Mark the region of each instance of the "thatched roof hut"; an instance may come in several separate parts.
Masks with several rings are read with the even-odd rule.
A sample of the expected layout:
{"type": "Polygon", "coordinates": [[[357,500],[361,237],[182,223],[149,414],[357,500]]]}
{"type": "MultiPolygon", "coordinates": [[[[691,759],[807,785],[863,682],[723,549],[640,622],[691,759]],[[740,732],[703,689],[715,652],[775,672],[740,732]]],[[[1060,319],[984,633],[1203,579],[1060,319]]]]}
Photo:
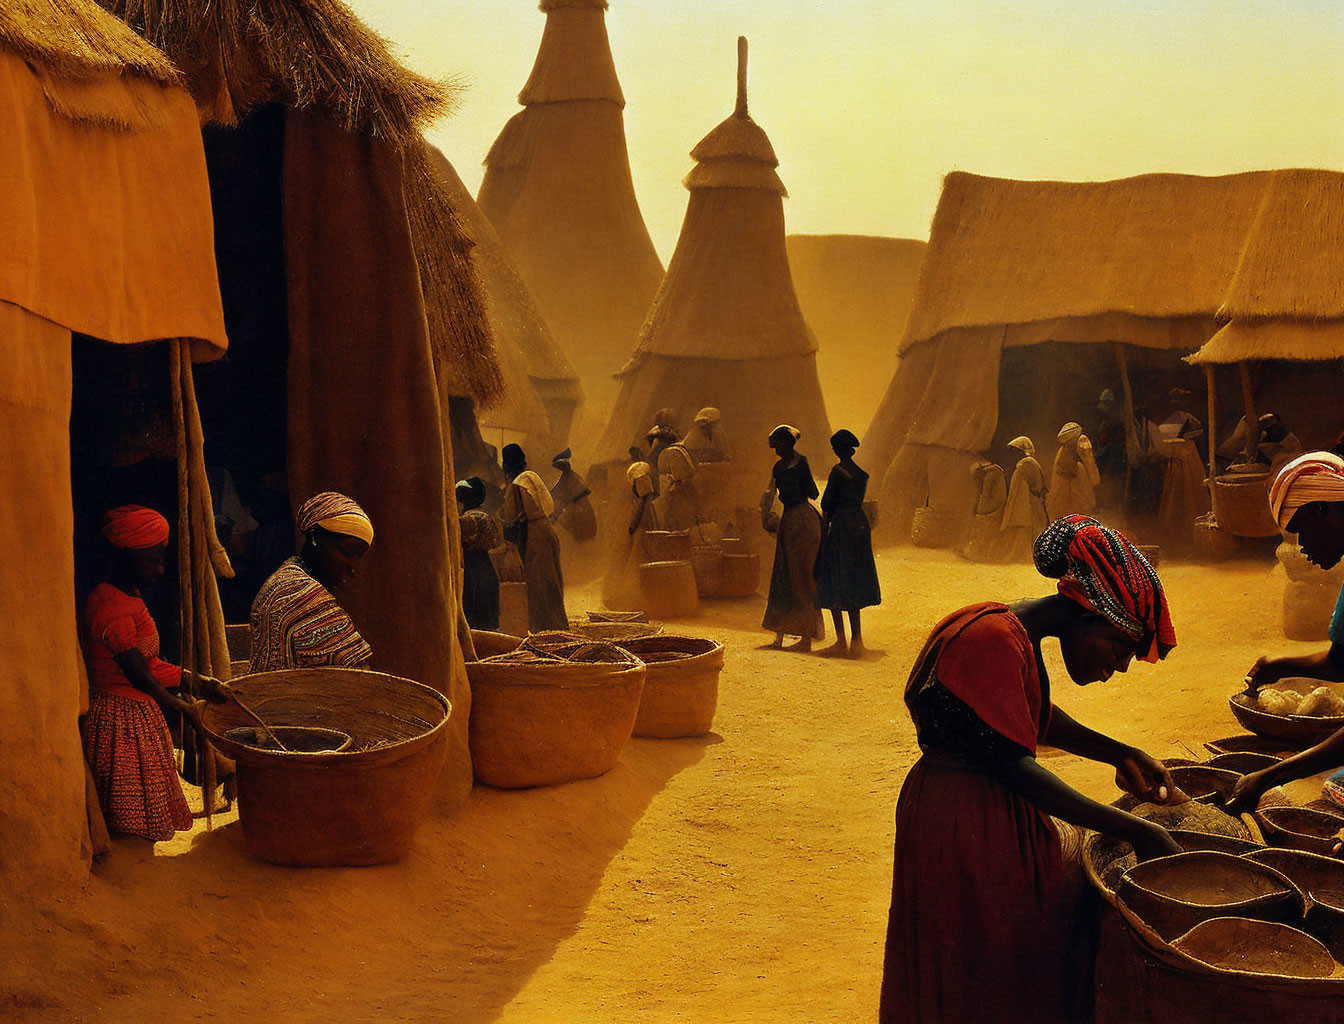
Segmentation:
{"type": "Polygon", "coordinates": [[[831,431],[817,374],[817,343],[800,310],[786,256],[783,203],[786,191],[776,171],[778,161],[764,131],[750,118],[746,102],[746,41],[741,39],[737,109],[693,149],[696,164],[684,182],[690,193],[685,219],[668,272],[645,322],[632,357],[620,373],[621,389],[599,446],[598,460],[606,463],[623,460],[631,443],[642,443],[658,409],[674,408],[683,432],[700,407],[718,407],[735,459],[756,483],[764,479],[774,457],[765,443],[770,430],[781,422],[791,422],[803,432],[802,451],[823,454],[831,431]]]}
{"type": "Polygon", "coordinates": [[[378,546],[347,604],[375,652],[374,667],[430,684],[451,696],[456,749],[449,762],[448,784],[463,797],[471,780],[465,735],[469,697],[452,595],[460,595],[449,407],[496,398],[500,377],[467,238],[442,178],[433,169],[422,131],[455,102],[455,89],[411,73],[339,0],[244,0],[226,5],[202,0],[102,0],[182,68],[206,128],[223,298],[233,346],[228,366],[202,380],[202,410],[217,457],[241,484],[285,471],[293,507],[320,490],[351,493],[378,525],[378,546]]]}
{"type": "Polygon", "coordinates": [[[486,171],[478,196],[480,206],[495,228],[560,347],[581,375],[587,397],[600,412],[617,390],[612,375],[624,364],[664,273],[639,209],[630,172],[623,120],[624,98],[617,77],[605,28],[606,0],[541,0],[547,21],[532,73],[518,99],[525,107],[507,122],[485,159],[486,171]]]}
{"type": "MultiPolygon", "coordinates": [[[[0,542],[9,554],[9,566],[0,579],[5,682],[0,686],[0,714],[6,722],[5,755],[0,759],[0,843],[7,853],[2,889],[8,895],[30,888],[48,892],[79,877],[91,849],[85,808],[85,771],[76,721],[88,699],[77,637],[75,496],[72,488],[72,421],[82,411],[72,405],[82,368],[74,350],[97,348],[129,359],[134,352],[159,356],[166,376],[170,355],[217,359],[227,347],[212,245],[210,196],[194,104],[178,84],[178,70],[162,55],[88,0],[9,0],[0,7],[0,429],[7,440],[0,458],[0,542]]],[[[200,450],[180,431],[175,438],[185,456],[200,450]]],[[[179,380],[190,378],[190,357],[179,367],[179,380]]]]}
{"type": "Polygon", "coordinates": [[[1090,411],[1101,388],[1127,376],[1127,365],[1144,363],[1169,386],[1185,371],[1179,357],[1200,347],[1219,329],[1219,314],[1272,173],[1252,172],[1221,177],[1160,174],[1096,183],[1005,180],[960,173],[948,174],[934,220],[913,307],[900,348],[901,361],[865,439],[870,466],[886,500],[929,501],[950,511],[972,500],[963,463],[1033,415],[1056,425],[1090,411]]]}
{"type": "Polygon", "coordinates": [[[576,371],[559,347],[499,237],[448,160],[435,148],[433,158],[473,245],[470,257],[479,275],[486,300],[487,312],[502,372],[505,399],[477,412],[481,428],[503,430],[526,435],[521,442],[526,449],[541,451],[554,445],[557,452],[568,443],[570,427],[584,394],[576,371]]]}
{"type": "Polygon", "coordinates": [[[922,240],[856,235],[794,235],[787,236],[786,245],[793,282],[804,316],[818,338],[818,373],[834,423],[861,434],[866,430],[897,365],[897,348],[910,312],[927,243],[922,240]]]}

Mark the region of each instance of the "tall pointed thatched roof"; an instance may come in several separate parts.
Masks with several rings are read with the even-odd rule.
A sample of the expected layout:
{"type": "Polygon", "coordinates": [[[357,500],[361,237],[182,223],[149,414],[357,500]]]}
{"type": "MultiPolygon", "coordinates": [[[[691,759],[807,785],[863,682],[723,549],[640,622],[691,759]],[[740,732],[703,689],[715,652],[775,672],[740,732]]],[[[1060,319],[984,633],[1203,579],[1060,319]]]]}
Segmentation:
{"type": "Polygon", "coordinates": [[[807,451],[823,446],[831,433],[817,375],[816,340],[803,317],[794,289],[786,251],[783,203],[785,189],[776,172],[777,159],[765,133],[749,116],[746,95],[746,40],[740,40],[737,109],[696,147],[697,163],[684,182],[690,193],[684,224],[666,276],[641,331],[633,356],[621,372],[621,391],[599,448],[602,460],[622,458],[630,444],[644,435],[659,408],[674,408],[684,431],[699,408],[713,405],[721,410],[724,428],[745,463],[764,463],[771,458],[764,439],[779,422],[790,422],[803,431],[807,451]]]}
{"type": "Polygon", "coordinates": [[[6,0],[0,7],[0,47],[69,78],[82,78],[101,73],[124,74],[166,84],[181,85],[179,71],[166,56],[116,19],[109,16],[92,0],[6,0]]]}
{"type": "Polygon", "coordinates": [[[483,313],[483,301],[469,264],[470,243],[437,176],[432,171],[422,131],[455,107],[460,89],[454,82],[433,82],[409,70],[392,56],[387,43],[337,0],[99,0],[109,10],[169,56],[181,71],[205,123],[231,125],[261,105],[277,102],[295,110],[321,110],[347,131],[385,139],[402,153],[405,165],[407,211],[414,231],[431,336],[456,392],[487,403],[500,398],[499,371],[483,313]]]}
{"type": "Polygon", "coordinates": [[[640,212],[631,176],[623,120],[623,99],[605,28],[606,3],[599,0],[544,0],[546,25],[532,72],[518,99],[525,106],[507,122],[485,159],[486,172],[478,196],[479,204],[499,235],[558,344],[580,374],[587,396],[600,406],[615,396],[614,374],[625,361],[664,272],[640,212]]]}

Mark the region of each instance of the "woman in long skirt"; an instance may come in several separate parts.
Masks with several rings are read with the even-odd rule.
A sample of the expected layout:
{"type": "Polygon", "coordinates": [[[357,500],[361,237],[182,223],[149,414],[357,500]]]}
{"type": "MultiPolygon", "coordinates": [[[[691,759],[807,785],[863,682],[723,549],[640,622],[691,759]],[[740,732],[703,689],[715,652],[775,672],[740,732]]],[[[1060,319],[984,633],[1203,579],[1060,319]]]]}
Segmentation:
{"type": "Polygon", "coordinates": [[[1138,551],[1121,535],[1082,515],[1053,522],[1036,542],[1035,565],[1044,576],[1060,580],[1056,594],[1015,604],[981,603],[954,612],[935,628],[909,676],[905,696],[923,755],[907,776],[897,804],[893,883],[879,1017],[882,1024],[1069,1024],[1090,1020],[1090,945],[1077,927],[1078,892],[1063,862],[1054,817],[1130,841],[1142,859],[1181,851],[1160,826],[1082,796],[1036,762],[1038,743],[1113,765],[1123,786],[1144,801],[1167,802],[1177,796],[1168,770],[1147,753],[1084,727],[1054,704],[1040,648],[1045,637],[1058,639],[1068,675],[1081,686],[1127,670],[1133,658],[1156,663],[1176,642],[1159,578],[1138,551]]]}
{"type": "Polygon", "coordinates": [[[498,631],[500,617],[500,582],[489,552],[503,542],[498,520],[481,509],[487,493],[484,483],[478,476],[456,483],[455,492],[458,505],[463,550],[464,582],[463,604],[467,622],[473,629],[498,631]]]}
{"type": "Polygon", "coordinates": [[[502,450],[502,465],[510,483],[506,489],[501,517],[508,536],[516,543],[521,557],[526,585],[530,631],[566,630],[569,626],[564,600],[564,587],[558,540],[550,521],[554,506],[549,490],[536,473],[528,469],[524,451],[516,444],[509,444],[502,450]]]}
{"type": "Polygon", "coordinates": [[[821,519],[811,500],[819,494],[806,458],[795,451],[800,432],[792,426],[780,425],[769,434],[769,444],[778,456],[768,488],[761,500],[762,517],[768,517],[777,494],[783,506],[777,529],[776,548],[763,626],[776,634],[774,641],[767,646],[772,649],[782,648],[784,635],[801,637],[789,650],[810,651],[813,641],[823,635],[821,614],[816,602],[816,584],[813,571],[821,541],[821,519]]]}
{"type": "Polygon", "coordinates": [[[861,630],[861,609],[881,604],[881,595],[871,540],[871,527],[863,507],[869,475],[854,463],[854,457],[859,441],[852,432],[842,429],[831,437],[831,446],[839,461],[830,473],[822,501],[823,532],[815,569],[818,606],[831,612],[837,641],[822,654],[860,658],[864,652],[861,630]],[[848,613],[850,624],[850,641],[846,641],[844,613],[848,613]]]}
{"type": "MultiPolygon", "coordinates": [[[[192,819],[176,768],[170,734],[163,708],[198,722],[195,704],[168,691],[191,686],[190,674],[160,658],[159,633],[140,593],[162,580],[169,525],[162,515],[144,506],[127,505],[109,511],[103,518],[102,536],[113,550],[113,567],[109,577],[90,592],[83,606],[82,627],[91,694],[83,729],[84,748],[108,830],[160,842],[191,827],[192,819]]],[[[194,676],[197,689],[212,699],[223,700],[228,689],[211,677],[194,676]]]]}

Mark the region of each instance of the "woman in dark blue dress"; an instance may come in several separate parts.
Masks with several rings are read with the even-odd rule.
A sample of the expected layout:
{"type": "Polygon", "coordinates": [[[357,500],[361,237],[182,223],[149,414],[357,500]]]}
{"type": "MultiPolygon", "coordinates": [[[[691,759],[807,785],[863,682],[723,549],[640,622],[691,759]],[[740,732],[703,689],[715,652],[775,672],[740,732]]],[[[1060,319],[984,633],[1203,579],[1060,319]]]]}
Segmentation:
{"type": "Polygon", "coordinates": [[[861,609],[881,604],[880,589],[871,542],[871,528],[863,507],[869,475],[854,463],[854,453],[860,443],[852,432],[842,429],[831,437],[831,446],[840,461],[830,472],[822,502],[823,532],[815,567],[818,606],[831,612],[836,634],[836,642],[821,654],[829,656],[861,657],[864,652],[861,630],[861,609]],[[847,611],[850,624],[850,641],[846,640],[844,615],[847,611]]]}

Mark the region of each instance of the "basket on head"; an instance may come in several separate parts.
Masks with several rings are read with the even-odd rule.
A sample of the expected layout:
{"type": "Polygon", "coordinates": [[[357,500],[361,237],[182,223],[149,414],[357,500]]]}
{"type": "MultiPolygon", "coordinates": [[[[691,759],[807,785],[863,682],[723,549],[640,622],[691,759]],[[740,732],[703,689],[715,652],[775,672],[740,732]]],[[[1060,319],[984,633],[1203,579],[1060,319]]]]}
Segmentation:
{"type": "Polygon", "coordinates": [[[377,864],[397,860],[407,852],[415,829],[427,811],[447,754],[447,721],[452,708],[446,698],[427,686],[383,673],[337,668],[315,668],[253,674],[230,681],[234,694],[268,725],[339,731],[352,741],[342,749],[312,752],[267,750],[230,738],[231,730],[253,728],[257,723],[233,701],[202,708],[202,723],[214,744],[237,763],[240,819],[247,848],[255,857],[282,864],[312,866],[377,864]]]}

